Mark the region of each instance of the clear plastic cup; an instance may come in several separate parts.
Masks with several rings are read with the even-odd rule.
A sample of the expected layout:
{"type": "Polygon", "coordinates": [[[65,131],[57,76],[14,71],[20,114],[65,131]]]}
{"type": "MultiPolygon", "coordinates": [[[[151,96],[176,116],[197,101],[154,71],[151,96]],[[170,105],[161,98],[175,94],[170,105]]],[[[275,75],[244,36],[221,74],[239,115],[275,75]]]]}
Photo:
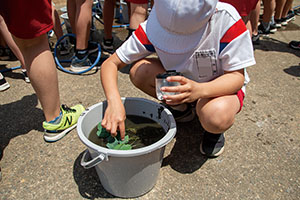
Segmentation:
{"type": "Polygon", "coordinates": [[[158,74],[156,77],[156,93],[158,100],[163,100],[163,95],[174,95],[179,93],[173,92],[164,92],[160,90],[161,87],[178,86],[181,84],[178,82],[168,82],[166,79],[167,77],[172,76],[177,76],[181,75],[180,73],[175,71],[176,70],[169,70],[171,71],[166,71],[166,72],[162,74],[158,74]]]}

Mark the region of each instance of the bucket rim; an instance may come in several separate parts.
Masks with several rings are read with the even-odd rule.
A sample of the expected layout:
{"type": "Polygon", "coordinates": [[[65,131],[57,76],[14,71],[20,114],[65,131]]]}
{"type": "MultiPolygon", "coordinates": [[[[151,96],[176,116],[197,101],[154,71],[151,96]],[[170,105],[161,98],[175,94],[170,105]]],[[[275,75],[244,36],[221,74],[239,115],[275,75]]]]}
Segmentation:
{"type": "MultiPolygon", "coordinates": [[[[105,148],[95,144],[92,142],[83,134],[82,129],[82,121],[83,121],[86,114],[95,108],[103,104],[106,101],[102,101],[102,102],[97,103],[87,108],[80,116],[77,123],[77,133],[80,139],[87,147],[92,149],[100,154],[105,154],[106,156],[123,157],[130,157],[142,155],[150,153],[167,145],[175,136],[177,129],[175,120],[172,114],[166,107],[162,106],[164,108],[163,112],[166,112],[170,119],[170,126],[164,137],[158,141],[148,146],[136,149],[128,150],[116,150],[105,148]]],[[[141,100],[154,105],[159,103],[144,98],[134,97],[121,97],[121,99],[123,103],[127,100],[141,100]]]]}

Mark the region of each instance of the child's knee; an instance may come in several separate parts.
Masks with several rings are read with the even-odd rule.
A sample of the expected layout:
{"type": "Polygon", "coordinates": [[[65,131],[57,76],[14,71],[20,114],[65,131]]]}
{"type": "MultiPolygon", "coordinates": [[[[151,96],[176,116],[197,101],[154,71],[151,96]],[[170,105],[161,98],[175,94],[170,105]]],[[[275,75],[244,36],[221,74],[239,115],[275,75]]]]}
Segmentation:
{"type": "Polygon", "coordinates": [[[161,66],[159,61],[152,59],[143,59],[139,61],[135,62],[130,70],[130,79],[132,83],[136,86],[147,84],[153,84],[155,79],[156,74],[157,74],[163,71],[163,69],[161,66]]]}
{"type": "Polygon", "coordinates": [[[130,70],[129,76],[132,83],[136,86],[138,86],[146,82],[144,81],[148,79],[146,78],[149,77],[148,73],[149,75],[148,69],[142,68],[144,67],[138,67],[142,64],[138,62],[134,64],[133,64],[132,68],[130,70]]]}
{"type": "Polygon", "coordinates": [[[235,115],[233,115],[230,113],[225,105],[221,103],[217,103],[212,106],[202,107],[201,109],[197,109],[197,113],[199,120],[205,130],[215,132],[218,131],[223,132],[230,128],[233,124],[235,115]],[[209,129],[213,129],[214,130],[209,130],[209,129]]]}

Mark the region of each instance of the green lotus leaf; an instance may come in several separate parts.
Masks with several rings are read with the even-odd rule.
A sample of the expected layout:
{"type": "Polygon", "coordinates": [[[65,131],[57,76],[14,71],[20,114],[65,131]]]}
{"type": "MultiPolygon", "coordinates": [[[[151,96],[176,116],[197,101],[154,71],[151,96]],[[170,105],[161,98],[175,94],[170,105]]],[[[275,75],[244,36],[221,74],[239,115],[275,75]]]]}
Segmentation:
{"type": "Polygon", "coordinates": [[[110,149],[114,149],[116,145],[118,145],[119,144],[118,139],[117,141],[114,137],[114,141],[110,143],[107,143],[106,146],[110,149]]]}
{"type": "Polygon", "coordinates": [[[110,134],[106,129],[102,127],[101,123],[99,123],[97,127],[98,129],[97,133],[96,133],[98,137],[102,138],[106,138],[110,136],[110,134]]]}
{"type": "Polygon", "coordinates": [[[117,150],[128,150],[132,149],[131,145],[127,144],[119,144],[115,146],[114,149],[117,150]]]}

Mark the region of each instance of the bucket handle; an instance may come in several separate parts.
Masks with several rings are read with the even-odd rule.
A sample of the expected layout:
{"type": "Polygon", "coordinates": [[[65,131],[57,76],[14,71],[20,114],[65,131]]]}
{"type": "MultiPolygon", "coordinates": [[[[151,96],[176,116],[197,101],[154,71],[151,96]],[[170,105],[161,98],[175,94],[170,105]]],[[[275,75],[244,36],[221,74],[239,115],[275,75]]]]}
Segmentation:
{"type": "Polygon", "coordinates": [[[105,158],[106,157],[105,154],[102,153],[98,155],[98,156],[91,160],[86,162],[87,159],[86,158],[88,151],[88,149],[86,149],[82,157],[81,162],[80,164],[82,164],[80,165],[86,169],[92,168],[93,167],[101,163],[105,158]]]}

